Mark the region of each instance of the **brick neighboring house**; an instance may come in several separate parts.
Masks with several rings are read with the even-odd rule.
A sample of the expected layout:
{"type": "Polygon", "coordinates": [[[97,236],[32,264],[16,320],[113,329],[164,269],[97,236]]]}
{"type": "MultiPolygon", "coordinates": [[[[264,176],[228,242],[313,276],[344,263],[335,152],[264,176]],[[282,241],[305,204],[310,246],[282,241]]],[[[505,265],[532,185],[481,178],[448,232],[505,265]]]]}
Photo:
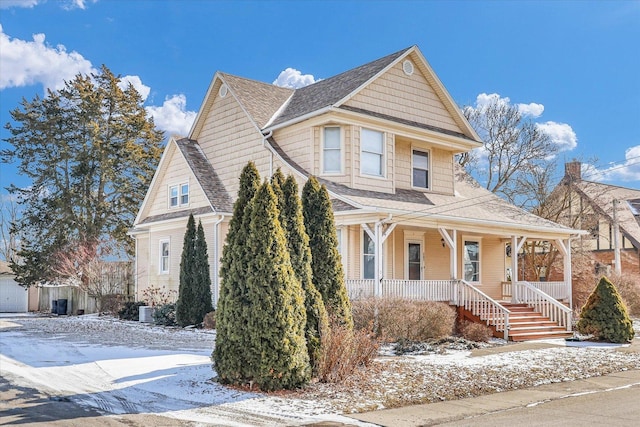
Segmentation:
{"type": "Polygon", "coordinates": [[[610,274],[616,271],[616,252],[619,253],[620,272],[640,275],[640,189],[627,188],[583,179],[581,162],[574,161],[565,164],[565,175],[553,191],[551,197],[561,202],[562,214],[558,221],[589,232],[580,237],[581,248],[592,253],[595,263],[593,267],[596,274],[610,274]],[[617,245],[618,251],[616,251],[616,229],[617,231],[617,245]]]}
{"type": "Polygon", "coordinates": [[[497,335],[521,340],[553,333],[565,334],[571,326],[571,310],[557,300],[571,299],[571,255],[569,241],[578,231],[535,216],[508,203],[483,188],[456,166],[455,156],[482,146],[481,141],[416,45],[302,88],[293,90],[220,72],[215,74],[188,137],[170,139],[130,233],[136,240],[136,292],[139,299],[143,290],[151,286],[177,290],[179,285],[179,267],[186,222],[190,212],[203,222],[209,248],[214,306],[220,289],[219,263],[237,191],[240,172],[249,160],[255,163],[262,177],[269,177],[277,168],[295,177],[301,187],[310,175],[317,176],[331,196],[348,291],[351,298],[394,296],[416,299],[443,301],[456,306],[462,317],[489,324],[497,335]],[[530,240],[550,241],[563,255],[564,277],[555,282],[517,282],[518,261],[510,256],[530,240]],[[551,319],[543,325],[516,325],[518,309],[542,312],[551,319]]]}

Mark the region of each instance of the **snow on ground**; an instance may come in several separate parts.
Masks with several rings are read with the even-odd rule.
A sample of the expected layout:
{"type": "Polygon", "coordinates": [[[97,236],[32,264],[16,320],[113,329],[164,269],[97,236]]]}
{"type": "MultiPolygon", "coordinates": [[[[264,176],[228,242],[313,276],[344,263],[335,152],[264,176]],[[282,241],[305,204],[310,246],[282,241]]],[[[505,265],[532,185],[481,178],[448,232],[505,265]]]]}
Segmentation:
{"type": "Polygon", "coordinates": [[[532,349],[516,352],[517,346],[498,341],[493,350],[469,350],[457,343],[444,344],[420,354],[395,356],[388,346],[371,365],[339,385],[314,383],[300,391],[265,394],[225,387],[213,381],[210,356],[215,340],[215,331],[191,329],[167,328],[120,320],[105,316],[88,315],[71,317],[16,317],[0,319],[0,373],[17,385],[36,387],[53,396],[62,397],[100,410],[107,414],[150,413],[190,421],[220,425],[292,425],[331,420],[358,424],[353,420],[343,418],[341,414],[405,405],[455,399],[555,382],[569,381],[629,369],[640,369],[640,354],[626,346],[581,345],[577,347],[567,346],[563,339],[537,343],[532,349]]]}

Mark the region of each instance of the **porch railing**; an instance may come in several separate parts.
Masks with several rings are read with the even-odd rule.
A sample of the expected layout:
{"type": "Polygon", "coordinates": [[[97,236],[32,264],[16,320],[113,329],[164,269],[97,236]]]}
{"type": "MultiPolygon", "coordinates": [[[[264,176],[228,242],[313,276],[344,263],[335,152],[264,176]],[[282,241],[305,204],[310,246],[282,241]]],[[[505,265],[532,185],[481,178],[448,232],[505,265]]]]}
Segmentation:
{"type": "Polygon", "coordinates": [[[558,324],[566,328],[567,332],[572,330],[572,310],[529,282],[522,281],[515,284],[514,289],[516,302],[522,303],[526,304],[558,324]]]}
{"type": "MultiPolygon", "coordinates": [[[[569,300],[569,294],[570,290],[568,284],[562,281],[547,282],[537,281],[536,282],[528,281],[531,285],[552,297],[559,300],[569,300]]],[[[510,298],[513,294],[512,286],[511,282],[502,282],[502,292],[503,298],[510,298]]]]}
{"type": "Polygon", "coordinates": [[[503,332],[505,341],[507,340],[510,327],[509,319],[510,311],[497,302],[480,290],[464,280],[460,280],[456,282],[456,293],[454,301],[457,306],[461,306],[488,324],[494,325],[497,332],[503,332]]]}
{"type": "MultiPolygon", "coordinates": [[[[448,302],[452,301],[455,281],[449,280],[413,280],[383,279],[381,282],[381,297],[392,297],[413,300],[440,301],[448,302]]],[[[349,298],[355,300],[363,298],[371,297],[375,295],[375,281],[371,279],[366,279],[362,280],[345,280],[349,298]]]]}

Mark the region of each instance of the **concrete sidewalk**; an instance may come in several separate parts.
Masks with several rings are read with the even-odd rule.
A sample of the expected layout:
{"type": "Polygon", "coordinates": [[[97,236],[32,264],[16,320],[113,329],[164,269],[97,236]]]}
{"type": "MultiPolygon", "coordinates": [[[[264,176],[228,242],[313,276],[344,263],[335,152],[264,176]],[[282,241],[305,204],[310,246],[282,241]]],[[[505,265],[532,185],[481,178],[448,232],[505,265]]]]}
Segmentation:
{"type": "MultiPolygon", "coordinates": [[[[562,383],[549,384],[531,388],[492,394],[474,398],[382,410],[359,414],[347,415],[352,418],[382,426],[423,426],[436,425],[470,418],[492,413],[533,406],[542,403],[573,396],[584,394],[602,392],[621,388],[640,387],[640,370],[634,370],[615,373],[610,375],[562,383]]],[[[585,425],[590,424],[587,418],[585,425]]],[[[588,413],[584,416],[592,417],[588,413]]]]}
{"type": "MultiPolygon", "coordinates": [[[[470,425],[474,422],[469,418],[520,408],[525,408],[564,398],[625,388],[640,389],[640,369],[613,373],[609,375],[567,382],[550,384],[524,389],[498,393],[472,398],[403,407],[349,415],[350,418],[383,426],[403,427],[435,425],[463,420],[470,425]]],[[[553,347],[563,345],[562,341],[531,341],[506,346],[473,351],[471,357],[482,356],[497,352],[510,352],[553,347]]],[[[632,344],[618,348],[617,351],[640,353],[640,339],[634,339],[632,344]]],[[[589,425],[589,414],[585,413],[584,425],[589,425]]]]}

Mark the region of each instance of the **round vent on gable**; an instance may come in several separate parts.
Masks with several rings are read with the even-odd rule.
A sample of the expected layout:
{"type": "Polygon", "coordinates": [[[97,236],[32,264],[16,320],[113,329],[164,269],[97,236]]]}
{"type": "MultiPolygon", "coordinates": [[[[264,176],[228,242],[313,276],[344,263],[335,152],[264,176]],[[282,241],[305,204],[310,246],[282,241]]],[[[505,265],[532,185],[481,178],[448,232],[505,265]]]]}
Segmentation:
{"type": "Polygon", "coordinates": [[[221,98],[223,98],[227,95],[228,91],[228,90],[227,86],[223,84],[220,88],[219,90],[219,94],[221,98]]]}
{"type": "Polygon", "coordinates": [[[409,76],[411,76],[414,72],[414,67],[413,63],[409,60],[405,60],[402,67],[405,74],[409,76]]]}

